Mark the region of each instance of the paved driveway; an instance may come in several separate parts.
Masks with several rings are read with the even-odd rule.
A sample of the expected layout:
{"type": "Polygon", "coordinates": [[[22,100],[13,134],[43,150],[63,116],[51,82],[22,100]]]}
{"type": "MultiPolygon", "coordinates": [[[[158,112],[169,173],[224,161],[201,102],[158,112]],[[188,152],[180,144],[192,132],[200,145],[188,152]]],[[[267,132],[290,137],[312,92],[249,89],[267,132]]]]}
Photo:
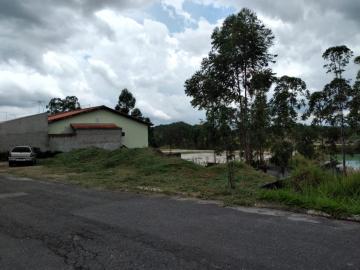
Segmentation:
{"type": "Polygon", "coordinates": [[[278,211],[266,211],[249,208],[228,209],[211,204],[165,197],[88,190],[72,186],[34,181],[10,177],[0,176],[0,269],[47,269],[225,269],[360,269],[360,224],[340,221],[335,221],[278,211]]]}

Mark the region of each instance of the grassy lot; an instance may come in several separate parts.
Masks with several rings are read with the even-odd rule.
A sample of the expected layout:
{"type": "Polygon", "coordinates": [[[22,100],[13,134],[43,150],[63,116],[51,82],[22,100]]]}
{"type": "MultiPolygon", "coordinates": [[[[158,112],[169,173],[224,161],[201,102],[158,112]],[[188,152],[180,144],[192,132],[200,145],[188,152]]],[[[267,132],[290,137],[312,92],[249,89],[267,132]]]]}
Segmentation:
{"type": "Polygon", "coordinates": [[[205,199],[214,199],[223,201],[227,205],[239,204],[246,205],[254,205],[260,196],[261,191],[259,188],[262,184],[274,181],[272,177],[256,171],[240,162],[235,165],[236,171],[236,189],[231,191],[227,188],[226,171],[224,164],[206,168],[176,157],[167,157],[151,149],[125,149],[110,151],[92,148],[74,151],[58,155],[54,158],[42,161],[39,166],[31,167],[0,168],[0,172],[10,173],[40,179],[62,181],[88,187],[116,190],[141,191],[151,191],[169,194],[177,194],[205,199]]]}
{"type": "Polygon", "coordinates": [[[323,211],[335,216],[360,215],[360,174],[352,174],[347,177],[338,177],[322,170],[311,162],[300,158],[295,159],[293,163],[294,170],[285,187],[277,190],[265,190],[260,188],[263,184],[273,182],[274,178],[241,163],[235,163],[236,190],[227,189],[226,169],[224,165],[219,165],[207,168],[189,162],[176,157],[167,157],[151,149],[126,149],[111,151],[92,148],[74,151],[58,155],[54,158],[42,161],[40,166],[9,168],[5,166],[0,167],[0,173],[8,173],[40,179],[66,182],[87,187],[114,190],[122,190],[139,192],[159,192],[172,195],[178,195],[223,201],[225,205],[249,205],[275,203],[289,208],[314,209],[323,211]]]}

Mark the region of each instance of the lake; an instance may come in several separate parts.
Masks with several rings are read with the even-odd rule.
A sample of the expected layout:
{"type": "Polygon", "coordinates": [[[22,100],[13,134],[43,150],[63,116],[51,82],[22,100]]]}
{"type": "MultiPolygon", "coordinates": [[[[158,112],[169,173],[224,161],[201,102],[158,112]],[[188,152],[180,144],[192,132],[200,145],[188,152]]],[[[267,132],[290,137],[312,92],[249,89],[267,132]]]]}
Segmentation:
{"type": "MultiPolygon", "coordinates": [[[[360,154],[357,154],[353,155],[346,155],[346,165],[354,169],[360,170],[360,154]]],[[[337,159],[341,164],[342,162],[342,155],[336,155],[337,159]]]]}
{"type": "MultiPolygon", "coordinates": [[[[161,151],[168,154],[171,153],[176,153],[180,154],[182,159],[194,162],[201,165],[205,165],[209,163],[226,163],[226,158],[225,153],[221,154],[215,155],[213,150],[196,150],[174,149],[171,150],[167,149],[162,149],[161,151]]],[[[350,168],[357,169],[355,170],[360,170],[360,154],[353,155],[346,155],[346,165],[350,168]]],[[[336,157],[340,164],[342,164],[342,155],[338,154],[336,157]]],[[[236,160],[239,160],[239,152],[236,150],[235,155],[236,160]]],[[[266,160],[270,159],[270,154],[266,152],[265,158],[266,160]]]]}

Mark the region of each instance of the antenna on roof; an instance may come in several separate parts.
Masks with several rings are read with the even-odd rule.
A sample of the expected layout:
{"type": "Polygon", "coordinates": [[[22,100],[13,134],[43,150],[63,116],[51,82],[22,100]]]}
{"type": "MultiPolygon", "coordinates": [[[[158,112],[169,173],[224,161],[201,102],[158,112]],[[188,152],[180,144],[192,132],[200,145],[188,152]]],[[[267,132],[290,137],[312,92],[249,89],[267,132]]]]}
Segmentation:
{"type": "Polygon", "coordinates": [[[44,101],[39,100],[37,101],[38,105],[39,113],[44,112],[45,105],[44,107],[43,103],[44,105],[44,101]]]}

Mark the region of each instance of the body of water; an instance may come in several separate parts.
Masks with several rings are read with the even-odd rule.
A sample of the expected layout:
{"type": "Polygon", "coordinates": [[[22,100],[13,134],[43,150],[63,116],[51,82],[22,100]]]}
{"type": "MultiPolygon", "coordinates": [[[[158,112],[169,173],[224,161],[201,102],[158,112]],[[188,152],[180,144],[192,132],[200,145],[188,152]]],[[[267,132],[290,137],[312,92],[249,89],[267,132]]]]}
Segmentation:
{"type": "MultiPolygon", "coordinates": [[[[161,150],[165,153],[176,153],[180,154],[182,159],[194,162],[201,165],[205,165],[209,163],[226,163],[226,157],[225,153],[215,155],[213,150],[194,150],[174,149],[170,150],[166,149],[167,150],[161,150]]],[[[346,155],[346,163],[347,167],[355,169],[360,171],[360,154],[356,154],[354,155],[346,155]]],[[[340,164],[342,164],[342,155],[338,154],[336,157],[340,164]]],[[[235,159],[239,161],[239,152],[235,150],[235,159]]],[[[270,155],[268,152],[265,156],[266,160],[270,159],[270,155]]]]}
{"type": "MultiPolygon", "coordinates": [[[[346,163],[347,167],[354,168],[352,169],[360,170],[360,154],[357,154],[353,155],[346,155],[346,163]]],[[[337,155],[337,159],[342,165],[342,155],[337,155]]]]}

